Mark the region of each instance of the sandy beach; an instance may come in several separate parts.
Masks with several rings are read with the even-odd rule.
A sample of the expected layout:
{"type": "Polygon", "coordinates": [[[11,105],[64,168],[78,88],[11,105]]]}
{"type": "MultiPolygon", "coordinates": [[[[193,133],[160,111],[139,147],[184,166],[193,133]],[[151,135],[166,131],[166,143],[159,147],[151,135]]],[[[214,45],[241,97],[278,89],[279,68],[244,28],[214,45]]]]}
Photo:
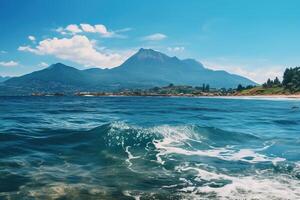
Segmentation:
{"type": "Polygon", "coordinates": [[[244,95],[246,96],[240,95],[235,95],[231,97],[237,97],[252,98],[278,98],[283,99],[281,98],[296,99],[300,99],[300,94],[294,94],[292,95],[250,95],[252,96],[244,95]]]}

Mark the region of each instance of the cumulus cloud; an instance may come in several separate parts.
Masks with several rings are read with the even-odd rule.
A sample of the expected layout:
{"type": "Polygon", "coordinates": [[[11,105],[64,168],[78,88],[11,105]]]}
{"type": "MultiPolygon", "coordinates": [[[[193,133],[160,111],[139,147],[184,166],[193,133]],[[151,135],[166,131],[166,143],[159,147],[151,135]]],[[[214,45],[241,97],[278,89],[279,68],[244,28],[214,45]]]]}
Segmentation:
{"type": "Polygon", "coordinates": [[[92,40],[89,40],[86,36],[82,35],[75,35],[70,38],[50,38],[40,41],[38,45],[33,48],[29,46],[21,46],[17,49],[20,51],[24,51],[33,53],[39,55],[52,55],[56,57],[61,59],[70,61],[87,66],[92,66],[104,68],[109,68],[117,66],[121,64],[126,58],[132,54],[132,52],[126,52],[114,53],[110,51],[106,50],[98,50],[102,48],[96,47],[96,42],[92,40]]]}
{"type": "Polygon", "coordinates": [[[30,35],[29,34],[28,39],[31,41],[35,41],[36,39],[34,36],[30,35]]]}
{"type": "Polygon", "coordinates": [[[38,54],[37,53],[37,51],[29,46],[22,46],[18,47],[19,52],[20,51],[24,51],[34,53],[38,54]]]}
{"type": "Polygon", "coordinates": [[[93,26],[94,25],[86,24],[80,24],[81,27],[84,32],[97,33],[99,33],[101,36],[106,37],[112,37],[116,35],[115,32],[111,31],[107,31],[109,30],[102,24],[97,24],[93,26]]]}
{"type": "Polygon", "coordinates": [[[81,27],[83,31],[88,32],[95,33],[96,31],[94,27],[95,26],[93,26],[89,24],[80,24],[81,27]]]}
{"type": "Polygon", "coordinates": [[[81,34],[86,33],[94,33],[100,35],[101,37],[108,38],[123,38],[126,36],[122,35],[121,35],[118,33],[125,32],[132,30],[130,28],[126,28],[114,31],[108,30],[108,29],[105,25],[101,24],[97,24],[93,25],[87,23],[83,23],[78,25],[76,24],[71,24],[65,27],[66,28],[61,27],[57,28],[56,31],[63,35],[72,34],[70,35],[75,35],[81,33],[81,34]]]}
{"type": "Polygon", "coordinates": [[[144,37],[141,39],[148,41],[159,41],[167,38],[168,37],[164,34],[160,33],[154,33],[156,34],[152,34],[144,37]]]}
{"type": "Polygon", "coordinates": [[[67,31],[71,32],[73,34],[81,33],[83,31],[79,28],[80,27],[75,24],[71,24],[69,25],[64,29],[67,31]]]}
{"type": "Polygon", "coordinates": [[[183,52],[185,49],[186,48],[182,46],[179,46],[175,47],[168,47],[167,50],[171,52],[183,52]]]}
{"type": "Polygon", "coordinates": [[[15,61],[7,61],[9,62],[0,61],[0,66],[8,67],[12,67],[20,65],[19,64],[19,63],[15,61]]]}

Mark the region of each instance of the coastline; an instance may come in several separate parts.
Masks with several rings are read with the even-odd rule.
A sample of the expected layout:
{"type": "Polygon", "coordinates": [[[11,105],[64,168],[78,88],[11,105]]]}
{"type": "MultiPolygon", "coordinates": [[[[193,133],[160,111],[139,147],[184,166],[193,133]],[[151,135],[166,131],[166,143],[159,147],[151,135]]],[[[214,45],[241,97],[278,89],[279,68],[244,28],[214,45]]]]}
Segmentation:
{"type": "Polygon", "coordinates": [[[250,97],[263,98],[289,98],[296,99],[300,99],[300,94],[282,95],[284,94],[280,95],[282,94],[275,94],[273,95],[234,95],[237,97],[248,97],[246,98],[250,97]]]}
{"type": "Polygon", "coordinates": [[[300,100],[300,94],[294,95],[126,95],[116,94],[114,95],[81,95],[79,96],[86,97],[179,97],[198,98],[219,98],[238,99],[295,99],[300,100]]]}
{"type": "Polygon", "coordinates": [[[59,97],[63,96],[72,97],[105,97],[179,97],[200,98],[220,98],[241,99],[300,99],[300,94],[272,94],[260,95],[262,94],[256,95],[243,95],[238,93],[228,94],[213,93],[195,94],[187,94],[189,93],[183,94],[164,94],[146,93],[142,94],[126,93],[91,93],[86,93],[65,94],[61,93],[36,93],[25,95],[1,95],[1,97],[16,96],[31,97],[29,96],[36,97],[59,97]]]}

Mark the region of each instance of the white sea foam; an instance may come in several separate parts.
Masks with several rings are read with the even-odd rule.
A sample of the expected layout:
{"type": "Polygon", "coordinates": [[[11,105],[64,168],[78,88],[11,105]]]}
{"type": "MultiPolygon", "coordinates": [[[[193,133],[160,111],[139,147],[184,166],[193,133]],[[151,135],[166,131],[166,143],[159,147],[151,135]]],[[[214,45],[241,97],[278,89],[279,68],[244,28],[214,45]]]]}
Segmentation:
{"type": "Polygon", "coordinates": [[[140,158],[140,156],[133,156],[131,152],[129,150],[130,146],[126,146],[125,151],[127,153],[128,157],[126,160],[126,161],[128,164],[128,168],[131,169],[132,164],[131,160],[140,158]]]}
{"type": "Polygon", "coordinates": [[[126,196],[134,198],[136,200],[140,200],[141,196],[141,195],[132,194],[134,193],[130,191],[125,190],[127,191],[123,191],[123,194],[126,196]]]}
{"type": "Polygon", "coordinates": [[[127,130],[131,128],[131,126],[130,126],[124,122],[122,121],[116,121],[112,123],[111,122],[111,127],[112,129],[116,129],[127,130]]]}
{"type": "MultiPolygon", "coordinates": [[[[180,178],[178,183],[161,187],[167,189],[182,188],[178,191],[186,195],[186,199],[197,199],[213,197],[217,199],[243,199],[247,200],[254,199],[300,199],[300,182],[288,175],[276,174],[268,173],[262,170],[256,172],[252,175],[244,175],[236,176],[219,172],[216,170],[208,169],[201,165],[189,165],[189,163],[184,163],[186,164],[175,167],[175,171],[182,173],[194,172],[196,174],[192,180],[185,178],[180,178]],[[224,181],[223,185],[216,187],[209,184],[216,183],[224,181]]],[[[238,149],[233,146],[229,146],[214,148],[208,145],[210,149],[196,150],[190,145],[190,141],[201,143],[204,141],[201,134],[195,133],[193,128],[188,126],[182,127],[160,126],[146,130],[142,130],[146,133],[160,133],[164,138],[154,140],[153,144],[158,152],[156,155],[157,162],[164,166],[170,155],[176,154],[188,156],[211,157],[228,161],[242,161],[252,164],[262,162],[271,162],[275,164],[286,160],[284,158],[276,157],[271,157],[260,153],[273,145],[273,143],[264,145],[263,147],[254,149],[247,148],[243,149],[238,149]]],[[[130,147],[126,147],[125,151],[128,155],[129,168],[132,164],[130,161],[138,157],[133,156],[129,150],[130,147]]],[[[139,200],[140,196],[136,196],[126,190],[124,194],[139,200]]],[[[122,124],[117,128],[133,128],[122,124]]],[[[296,163],[297,167],[300,163],[296,163]]]]}
{"type": "MultiPolygon", "coordinates": [[[[131,129],[136,129],[140,135],[135,135],[136,138],[142,136],[157,133],[161,134],[163,137],[163,139],[154,139],[153,144],[158,151],[156,158],[157,162],[163,165],[166,163],[164,157],[167,157],[172,154],[179,154],[189,156],[196,156],[211,157],[223,160],[230,161],[241,161],[249,163],[270,162],[276,164],[279,162],[285,161],[285,159],[280,157],[270,157],[259,153],[273,145],[273,143],[267,144],[261,148],[253,149],[248,148],[242,149],[235,149],[234,146],[230,146],[220,147],[216,148],[207,144],[206,145],[210,148],[208,149],[200,150],[194,149],[190,143],[191,141],[193,142],[202,143],[203,138],[200,134],[196,133],[192,126],[181,126],[175,127],[164,125],[166,126],[159,126],[152,128],[148,129],[144,129],[136,127],[130,126],[123,122],[117,122],[112,124],[111,133],[115,134],[117,132],[116,129],[126,130],[131,129]]],[[[132,159],[137,159],[128,151],[128,147],[126,147],[125,151],[128,155],[128,159],[126,160],[129,164],[129,167],[133,164],[129,161],[132,159]]],[[[113,136],[117,139],[117,140],[120,145],[124,146],[124,139],[120,139],[121,135],[117,134],[113,136]]]]}
{"type": "Polygon", "coordinates": [[[215,195],[219,199],[244,199],[248,200],[253,199],[300,199],[300,182],[288,176],[281,175],[277,176],[269,176],[265,174],[262,174],[250,176],[241,176],[239,177],[222,174],[216,172],[212,172],[199,168],[195,167],[191,167],[187,165],[183,165],[176,168],[177,171],[183,173],[189,171],[194,171],[196,174],[196,178],[193,179],[199,182],[202,180],[208,181],[210,183],[217,181],[227,180],[231,182],[221,187],[211,187],[209,184],[198,186],[190,182],[180,179],[187,184],[185,188],[180,189],[181,192],[188,193],[187,195],[199,200],[200,194],[215,195]]]}
{"type": "MultiPolygon", "coordinates": [[[[184,178],[180,179],[186,186],[179,190],[188,195],[188,198],[200,199],[200,194],[213,194],[219,199],[230,199],[234,198],[239,199],[300,199],[300,182],[288,176],[278,175],[266,176],[262,170],[252,176],[243,176],[237,177],[203,169],[200,166],[192,167],[188,165],[182,166],[174,168],[181,173],[185,173],[192,170],[197,174],[194,180],[200,182],[204,180],[210,183],[217,181],[230,181],[221,187],[212,187],[207,184],[199,186],[184,178]]],[[[171,154],[177,154],[189,156],[200,156],[213,157],[228,161],[241,161],[249,163],[270,162],[275,163],[285,161],[285,158],[275,157],[270,157],[259,153],[273,145],[272,143],[261,148],[253,149],[236,149],[232,146],[228,146],[221,148],[215,148],[204,150],[188,150],[182,147],[191,139],[195,140],[195,136],[192,130],[173,127],[164,127],[155,128],[165,137],[161,140],[155,140],[154,145],[160,151],[157,155],[157,161],[163,165],[167,157],[171,154]]],[[[173,184],[169,186],[164,186],[164,188],[170,188],[175,187],[173,184]]],[[[197,139],[202,139],[198,137],[197,139]]]]}
{"type": "Polygon", "coordinates": [[[160,151],[157,155],[157,161],[162,164],[164,164],[162,157],[171,154],[180,154],[190,156],[200,156],[213,157],[224,160],[231,161],[241,161],[250,163],[267,162],[272,162],[275,164],[286,160],[284,158],[276,157],[269,157],[258,152],[266,149],[272,145],[266,146],[262,148],[256,149],[241,149],[237,150],[229,146],[220,148],[215,148],[204,150],[189,150],[184,148],[184,144],[185,145],[189,144],[189,141],[196,141],[200,143],[202,138],[198,135],[194,133],[192,128],[186,127],[177,127],[164,126],[160,127],[156,127],[155,130],[160,132],[164,137],[163,139],[159,140],[155,140],[153,144],[160,151]]]}

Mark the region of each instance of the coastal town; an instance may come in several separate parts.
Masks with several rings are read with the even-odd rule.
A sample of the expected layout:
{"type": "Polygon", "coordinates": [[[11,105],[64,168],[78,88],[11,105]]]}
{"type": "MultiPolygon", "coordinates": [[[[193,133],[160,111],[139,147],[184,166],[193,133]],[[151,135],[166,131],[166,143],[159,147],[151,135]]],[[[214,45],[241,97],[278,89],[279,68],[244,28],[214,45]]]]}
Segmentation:
{"type": "MultiPolygon", "coordinates": [[[[198,96],[229,96],[234,95],[237,91],[237,89],[231,89],[221,88],[223,89],[210,88],[208,84],[203,84],[203,87],[196,87],[183,85],[179,85],[169,84],[168,86],[160,87],[155,87],[148,89],[123,89],[116,91],[111,91],[107,92],[103,91],[83,91],[77,92],[72,95],[67,96],[166,96],[166,97],[171,96],[185,96],[189,97],[198,96]]],[[[68,94],[60,93],[32,93],[31,96],[66,96],[68,94]]]]}

